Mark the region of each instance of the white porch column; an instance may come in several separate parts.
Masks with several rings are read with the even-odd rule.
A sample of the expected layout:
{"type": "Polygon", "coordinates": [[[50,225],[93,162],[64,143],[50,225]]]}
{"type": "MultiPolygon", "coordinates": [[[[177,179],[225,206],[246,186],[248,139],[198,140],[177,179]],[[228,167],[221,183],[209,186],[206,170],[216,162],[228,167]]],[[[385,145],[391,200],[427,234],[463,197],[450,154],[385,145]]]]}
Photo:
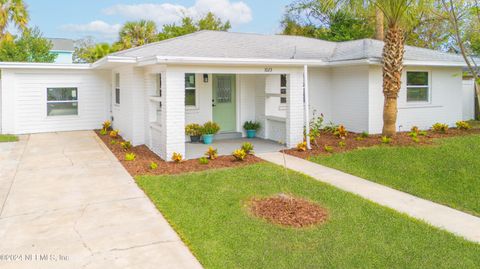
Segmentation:
{"type": "Polygon", "coordinates": [[[164,145],[164,149],[161,157],[167,161],[171,161],[171,158],[174,152],[180,153],[185,159],[185,81],[185,73],[178,71],[167,71],[165,80],[166,88],[164,91],[164,100],[162,118],[161,120],[163,129],[162,136],[162,142],[164,145]]]}
{"type": "Polygon", "coordinates": [[[289,74],[288,79],[287,99],[287,103],[288,109],[287,108],[286,127],[286,146],[289,148],[293,148],[299,143],[303,142],[304,114],[303,91],[303,70],[299,69],[294,71],[289,74]]]}

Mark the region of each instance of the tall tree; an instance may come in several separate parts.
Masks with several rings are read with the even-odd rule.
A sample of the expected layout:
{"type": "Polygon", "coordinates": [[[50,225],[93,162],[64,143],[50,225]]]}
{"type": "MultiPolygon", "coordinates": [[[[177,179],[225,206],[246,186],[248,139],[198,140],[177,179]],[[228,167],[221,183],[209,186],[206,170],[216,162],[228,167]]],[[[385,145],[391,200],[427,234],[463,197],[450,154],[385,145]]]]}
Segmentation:
{"type": "Polygon", "coordinates": [[[13,23],[15,27],[16,27],[23,32],[27,29],[27,25],[29,21],[29,16],[25,2],[22,0],[0,0],[0,40],[7,39],[11,41],[13,37],[7,30],[10,24],[13,23]]]}
{"type": "Polygon", "coordinates": [[[158,35],[158,40],[163,40],[180,36],[192,33],[203,30],[227,31],[232,27],[229,21],[224,22],[213,13],[209,12],[203,17],[195,21],[192,17],[184,17],[182,20],[180,25],[175,24],[168,24],[163,26],[162,31],[158,35]]]}
{"type": "Polygon", "coordinates": [[[157,41],[157,27],[155,22],[146,20],[142,20],[135,22],[126,22],[120,31],[119,36],[120,34],[120,39],[119,43],[121,44],[123,49],[127,49],[130,48],[144,45],[152,42],[157,41]]]}
{"type": "Polygon", "coordinates": [[[101,43],[95,44],[87,41],[87,42],[76,45],[74,54],[75,62],[86,63],[93,63],[103,58],[108,55],[117,51],[121,49],[121,46],[117,44],[110,45],[109,43],[101,43]]]}
{"type": "Polygon", "coordinates": [[[398,110],[398,106],[397,101],[399,92],[401,88],[401,82],[404,65],[403,64],[405,45],[405,39],[404,34],[412,20],[408,10],[421,2],[413,0],[377,0],[373,3],[383,12],[387,25],[387,32],[384,46],[382,59],[383,69],[383,92],[384,96],[383,129],[383,135],[390,137],[396,136],[396,125],[398,110]]]}
{"type": "Polygon", "coordinates": [[[38,28],[34,28],[25,30],[22,35],[11,40],[7,39],[0,41],[0,62],[40,62],[49,63],[54,62],[57,56],[49,52],[51,51],[53,44],[49,40],[44,38],[38,28]]]}

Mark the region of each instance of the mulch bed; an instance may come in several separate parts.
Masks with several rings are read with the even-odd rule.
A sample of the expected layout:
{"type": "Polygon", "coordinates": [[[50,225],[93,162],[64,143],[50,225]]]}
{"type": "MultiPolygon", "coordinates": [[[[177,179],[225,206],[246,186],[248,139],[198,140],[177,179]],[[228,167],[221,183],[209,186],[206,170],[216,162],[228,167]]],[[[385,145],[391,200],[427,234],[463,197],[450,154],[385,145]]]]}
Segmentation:
{"type": "Polygon", "coordinates": [[[154,175],[177,174],[201,171],[212,169],[234,167],[238,167],[252,164],[262,162],[262,160],[250,154],[244,161],[236,161],[233,156],[221,156],[214,160],[210,160],[209,164],[200,164],[198,159],[192,160],[187,160],[180,163],[166,162],[163,160],[144,145],[135,147],[127,151],[126,151],[121,147],[120,143],[125,141],[121,137],[114,139],[107,135],[101,135],[98,129],[96,132],[99,137],[118,159],[126,169],[132,176],[147,175],[154,175]],[[134,153],[136,157],[135,161],[125,161],[125,153],[134,153]],[[154,170],[150,169],[151,162],[154,162],[158,164],[158,168],[154,170]],[[116,140],[118,142],[114,145],[110,144],[112,140],[116,140]]]}
{"type": "Polygon", "coordinates": [[[356,139],[362,135],[354,133],[349,133],[345,140],[337,137],[330,132],[322,132],[320,137],[316,138],[316,143],[312,143],[312,150],[301,151],[294,149],[285,150],[285,153],[301,158],[308,158],[313,156],[326,155],[333,153],[340,153],[350,151],[357,149],[382,145],[387,146],[421,146],[432,145],[434,139],[469,135],[476,134],[480,134],[480,129],[463,130],[453,129],[449,129],[447,133],[437,133],[432,131],[428,131],[426,136],[418,136],[420,141],[418,143],[413,141],[412,137],[409,136],[409,132],[401,132],[396,135],[389,144],[383,144],[381,140],[382,135],[370,135],[369,137],[359,140],[356,139]],[[333,152],[327,152],[325,149],[325,145],[332,147],[333,152]],[[343,148],[339,144],[342,140],[346,144],[343,148]]]}
{"type": "Polygon", "coordinates": [[[255,199],[250,200],[248,204],[250,212],[255,216],[266,220],[272,223],[284,226],[296,228],[302,228],[309,227],[323,223],[328,219],[328,211],[318,205],[306,200],[282,194],[274,197],[259,199],[253,198],[255,199]]]}

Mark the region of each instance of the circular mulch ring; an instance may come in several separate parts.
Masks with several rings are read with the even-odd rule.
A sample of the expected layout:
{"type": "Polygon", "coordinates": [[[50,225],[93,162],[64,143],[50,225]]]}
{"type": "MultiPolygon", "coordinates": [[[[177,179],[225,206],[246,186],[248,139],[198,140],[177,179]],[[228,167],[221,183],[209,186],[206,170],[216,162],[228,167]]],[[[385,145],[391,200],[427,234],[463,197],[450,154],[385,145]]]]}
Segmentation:
{"type": "Polygon", "coordinates": [[[295,228],[303,228],[312,226],[323,223],[328,219],[328,211],[320,206],[309,201],[282,194],[274,197],[258,199],[255,198],[249,201],[249,208],[251,213],[255,216],[266,220],[272,223],[295,228]]]}

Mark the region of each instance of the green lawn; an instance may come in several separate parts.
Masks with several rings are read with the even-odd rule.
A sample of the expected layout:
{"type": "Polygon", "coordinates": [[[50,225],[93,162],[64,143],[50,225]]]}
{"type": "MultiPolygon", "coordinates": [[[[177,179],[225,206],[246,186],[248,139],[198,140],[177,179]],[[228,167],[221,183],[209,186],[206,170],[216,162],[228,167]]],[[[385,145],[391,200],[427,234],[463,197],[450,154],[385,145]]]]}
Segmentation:
{"type": "Polygon", "coordinates": [[[316,157],[311,159],[312,161],[350,173],[418,196],[473,214],[480,216],[480,135],[442,139],[436,140],[437,145],[421,147],[376,147],[358,150],[326,157],[316,157]]]}
{"type": "Polygon", "coordinates": [[[297,173],[289,172],[289,179],[285,175],[285,170],[280,167],[265,163],[238,168],[217,170],[173,176],[148,176],[136,178],[139,184],[206,268],[400,268],[480,268],[480,245],[465,241],[446,232],[438,230],[418,221],[297,173]],[[252,217],[247,212],[244,202],[253,197],[261,197],[274,195],[280,193],[287,193],[314,201],[325,207],[330,213],[329,221],[321,226],[300,230],[280,227],[252,217]]]}
{"type": "Polygon", "coordinates": [[[1,135],[0,133],[0,143],[3,142],[14,142],[18,141],[18,137],[13,135],[1,135]]]}

